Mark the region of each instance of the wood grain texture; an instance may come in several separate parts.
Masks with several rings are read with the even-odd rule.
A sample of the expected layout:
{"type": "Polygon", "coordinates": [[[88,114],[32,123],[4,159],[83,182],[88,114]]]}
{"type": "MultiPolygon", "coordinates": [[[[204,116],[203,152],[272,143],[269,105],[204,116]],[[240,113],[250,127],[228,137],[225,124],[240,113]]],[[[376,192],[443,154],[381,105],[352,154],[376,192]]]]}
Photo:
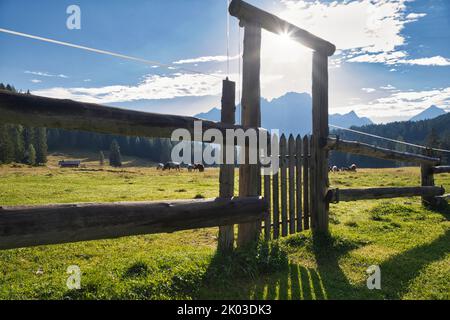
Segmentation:
{"type": "Polygon", "coordinates": [[[310,170],[309,166],[310,160],[310,143],[309,139],[306,134],[303,138],[303,158],[302,156],[303,164],[303,216],[304,220],[303,222],[305,231],[310,228],[310,187],[309,174],[310,170]]]}
{"type": "Polygon", "coordinates": [[[260,197],[249,197],[245,198],[219,198],[213,199],[152,202],[93,203],[14,207],[0,207],[0,249],[7,249],[41,245],[114,238],[135,235],[172,232],[182,230],[227,225],[253,221],[262,218],[267,209],[266,202],[260,197]]]}
{"type": "MultiPolygon", "coordinates": [[[[227,79],[223,81],[222,94],[221,122],[227,124],[235,124],[235,83],[227,79]]],[[[234,164],[225,164],[226,156],[226,148],[222,146],[222,154],[223,164],[220,165],[219,182],[219,196],[222,198],[234,197],[234,164]]],[[[219,251],[226,252],[232,251],[234,247],[234,225],[219,226],[218,247],[219,251]]],[[[227,142],[225,139],[224,143],[226,146],[227,142]]]]}
{"type": "Polygon", "coordinates": [[[287,160],[286,156],[287,152],[287,143],[285,135],[283,134],[280,139],[280,148],[279,146],[280,154],[280,180],[281,202],[281,236],[286,237],[288,234],[288,209],[287,186],[287,160]]]}
{"type": "Polygon", "coordinates": [[[296,231],[296,209],[295,200],[296,196],[295,187],[295,157],[296,153],[295,146],[296,148],[294,136],[290,134],[288,141],[288,155],[289,153],[288,163],[289,199],[289,234],[294,234],[296,231]]]}
{"type": "Polygon", "coordinates": [[[244,128],[240,126],[205,120],[192,117],[142,112],[68,100],[56,99],[23,94],[0,90],[0,124],[20,124],[35,127],[60,128],[71,130],[77,130],[119,135],[151,137],[170,138],[174,130],[181,128],[186,129],[190,132],[193,140],[194,121],[202,121],[203,130],[212,129],[220,129],[223,133],[227,129],[244,128]]]}
{"type": "Polygon", "coordinates": [[[353,189],[336,189],[330,190],[327,197],[331,202],[348,201],[395,198],[402,197],[427,196],[433,197],[442,195],[446,192],[444,188],[435,186],[421,186],[419,187],[391,187],[375,188],[353,189]]]}
{"type": "Polygon", "coordinates": [[[314,194],[315,199],[313,216],[316,223],[313,223],[313,231],[317,231],[323,233],[327,233],[329,225],[329,210],[327,201],[325,199],[328,189],[328,152],[326,149],[327,139],[329,135],[328,116],[328,58],[324,53],[314,52],[313,57],[312,85],[313,115],[313,135],[314,155],[313,160],[315,164],[314,171],[314,189],[311,190],[314,194]]]}
{"type": "Polygon", "coordinates": [[[278,34],[288,34],[291,39],[299,42],[307,47],[319,52],[321,52],[328,56],[333,55],[336,49],[335,45],[310,33],[309,32],[281,19],[276,16],[251,5],[241,0],[233,0],[230,5],[229,10],[230,14],[241,20],[242,24],[249,23],[255,24],[268,31],[278,34]]]}
{"type": "MultiPolygon", "coordinates": [[[[265,217],[264,224],[264,232],[265,240],[267,241],[271,239],[271,231],[272,225],[271,227],[272,222],[271,217],[272,217],[271,202],[271,175],[266,174],[263,178],[264,182],[264,198],[266,199],[268,208],[268,213],[265,217]]],[[[267,155],[269,155],[270,157],[271,151],[271,137],[272,136],[268,135],[268,151],[267,155]]]]}
{"type": "MultiPolygon", "coordinates": [[[[261,39],[261,27],[247,23],[244,33],[242,93],[242,114],[241,118],[243,127],[260,127],[261,123],[260,98],[260,61],[261,39]]],[[[240,165],[239,172],[239,195],[243,197],[246,196],[256,196],[260,194],[261,178],[259,164],[249,164],[249,149],[247,145],[243,150],[246,160],[245,164],[240,165]]],[[[257,240],[261,230],[261,220],[255,222],[244,224],[240,224],[238,228],[238,246],[243,247],[257,240]]]]}
{"type": "MultiPolygon", "coordinates": [[[[434,180],[434,176],[433,172],[432,165],[428,163],[421,163],[421,185],[424,186],[433,186],[435,185],[434,180]]],[[[433,206],[437,205],[437,201],[434,196],[424,196],[426,195],[422,196],[422,204],[425,206],[433,206]]],[[[430,157],[432,156],[432,149],[428,149],[424,151],[424,155],[430,157]]]]}
{"type": "MultiPolygon", "coordinates": [[[[279,201],[279,171],[273,175],[272,178],[272,196],[273,212],[272,216],[273,224],[273,237],[274,239],[278,239],[280,234],[279,227],[280,229],[280,222],[279,201]]],[[[272,138],[279,142],[279,137],[275,134],[272,138]]]]}
{"type": "Polygon", "coordinates": [[[299,134],[296,138],[296,210],[296,223],[297,221],[296,228],[297,232],[302,231],[302,218],[303,220],[302,211],[302,140],[299,134]]]}

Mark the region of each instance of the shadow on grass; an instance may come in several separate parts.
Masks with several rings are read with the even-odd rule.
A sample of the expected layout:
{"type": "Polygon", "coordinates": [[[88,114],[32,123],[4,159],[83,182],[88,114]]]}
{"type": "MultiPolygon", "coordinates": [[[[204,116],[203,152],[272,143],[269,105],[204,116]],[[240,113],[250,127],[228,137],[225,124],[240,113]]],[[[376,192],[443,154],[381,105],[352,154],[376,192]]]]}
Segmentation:
{"type": "Polygon", "coordinates": [[[330,237],[331,236],[308,238],[300,235],[288,239],[284,246],[290,247],[301,246],[308,246],[316,258],[317,268],[308,268],[288,261],[286,248],[281,248],[278,242],[274,241],[270,243],[262,242],[244,251],[238,251],[229,255],[216,254],[213,259],[206,273],[199,294],[194,298],[205,299],[255,299],[259,300],[266,299],[270,300],[279,299],[283,300],[290,299],[298,300],[303,299],[347,299],[364,297],[363,290],[370,291],[365,288],[359,288],[351,285],[339,265],[339,257],[351,250],[356,248],[359,244],[330,237]]]}
{"type": "MultiPolygon", "coordinates": [[[[430,243],[407,250],[388,259],[380,264],[382,290],[369,290],[364,280],[353,284],[344,272],[342,262],[351,251],[365,246],[368,242],[360,242],[337,236],[308,236],[298,234],[279,241],[259,242],[250,247],[227,254],[216,253],[204,268],[194,267],[179,270],[166,279],[148,282],[149,268],[141,263],[135,263],[123,270],[122,281],[128,281],[127,287],[122,292],[112,292],[105,295],[110,298],[125,299],[252,299],[260,300],[289,299],[297,300],[324,299],[401,299],[408,292],[411,282],[431,263],[444,259],[449,250],[450,231],[447,231],[430,243]],[[307,267],[288,260],[288,252],[298,253],[300,248],[315,261],[314,267],[307,267]]],[[[102,297],[103,292],[96,283],[86,284],[82,290],[66,292],[65,297],[69,299],[97,299],[102,297]]],[[[364,279],[368,276],[364,273],[369,265],[359,260],[348,260],[353,272],[361,272],[364,279]]],[[[443,211],[444,218],[448,220],[448,211],[443,211]]]]}
{"type": "Polygon", "coordinates": [[[387,299],[401,299],[406,292],[412,280],[416,278],[425,267],[431,263],[443,259],[449,253],[450,239],[450,231],[448,231],[432,242],[422,246],[411,249],[389,259],[381,264],[380,266],[382,274],[382,291],[387,299]]]}
{"type": "MultiPolygon", "coordinates": [[[[316,268],[307,268],[296,263],[288,262],[287,253],[277,245],[264,243],[258,245],[254,252],[249,251],[236,253],[226,256],[218,254],[214,257],[204,277],[198,293],[194,298],[207,299],[254,299],[258,300],[291,299],[297,300],[322,299],[401,299],[408,289],[410,284],[428,264],[443,259],[448,252],[450,240],[450,231],[428,244],[408,250],[387,260],[380,265],[382,276],[382,290],[369,290],[366,286],[366,282],[351,283],[339,264],[339,260],[350,251],[360,247],[365,244],[330,236],[315,236],[311,238],[293,238],[294,244],[287,240],[286,245],[297,246],[308,246],[316,260],[316,268]]],[[[366,279],[365,270],[369,267],[361,264],[360,268],[366,279]]]]}

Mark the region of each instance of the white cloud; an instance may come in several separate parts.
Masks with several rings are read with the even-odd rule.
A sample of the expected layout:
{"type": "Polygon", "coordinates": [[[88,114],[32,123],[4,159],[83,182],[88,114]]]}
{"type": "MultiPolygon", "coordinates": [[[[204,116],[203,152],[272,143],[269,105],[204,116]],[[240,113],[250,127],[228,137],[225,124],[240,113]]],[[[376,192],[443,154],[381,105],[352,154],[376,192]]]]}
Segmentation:
{"type": "MultiPolygon", "coordinates": [[[[379,63],[383,63],[389,65],[407,64],[409,65],[432,66],[450,66],[450,59],[445,58],[441,56],[430,57],[426,58],[410,59],[406,59],[407,55],[404,51],[393,51],[395,52],[390,52],[375,54],[366,54],[354,57],[346,61],[349,62],[356,62],[379,63]]],[[[396,71],[395,69],[391,69],[392,71],[396,71]]]]}
{"type": "Polygon", "coordinates": [[[402,31],[406,24],[417,21],[427,15],[423,13],[412,13],[406,14],[406,4],[412,0],[380,0],[376,1],[366,0],[360,0],[326,3],[322,3],[318,1],[290,0],[281,0],[289,10],[281,13],[283,17],[303,28],[334,43],[348,62],[371,63],[420,65],[425,66],[450,66],[450,59],[439,56],[414,59],[408,58],[408,53],[398,48],[406,44],[402,31]]]}
{"type": "Polygon", "coordinates": [[[288,10],[281,13],[281,16],[301,27],[336,44],[337,48],[342,50],[357,49],[361,52],[388,52],[405,43],[404,37],[401,35],[401,31],[408,19],[404,18],[405,2],[408,0],[381,0],[377,1],[361,0],[327,3],[322,3],[318,1],[311,2],[300,0],[283,0],[288,10]]]}
{"type": "Polygon", "coordinates": [[[385,86],[381,86],[380,89],[384,90],[391,91],[396,89],[396,87],[390,84],[389,84],[385,86]]]}
{"type": "Polygon", "coordinates": [[[170,76],[149,75],[145,77],[143,81],[134,86],[115,85],[102,87],[86,88],[68,88],[58,87],[33,91],[35,95],[57,98],[78,100],[79,101],[105,104],[110,103],[141,100],[152,99],[170,99],[180,97],[188,97],[193,96],[197,97],[215,95],[219,95],[221,91],[221,85],[222,79],[219,77],[214,77],[198,74],[177,73],[170,76]]]}
{"type": "Polygon", "coordinates": [[[361,90],[367,93],[371,93],[376,92],[376,89],[372,88],[362,88],[361,90]]]}
{"type": "MultiPolygon", "coordinates": [[[[205,56],[194,58],[188,59],[184,59],[173,62],[173,64],[193,64],[197,63],[216,62],[223,62],[227,61],[227,56],[220,55],[218,56],[205,56]]],[[[241,57],[239,56],[241,55],[235,55],[237,56],[232,56],[229,58],[231,62],[231,60],[235,60],[241,57]]]]}
{"type": "Polygon", "coordinates": [[[445,58],[441,56],[434,56],[436,57],[422,58],[417,59],[401,60],[396,63],[413,65],[430,66],[450,66],[450,59],[445,58]]]}
{"type": "Polygon", "coordinates": [[[368,117],[377,122],[383,122],[401,119],[408,119],[413,116],[424,110],[432,105],[436,105],[448,110],[450,107],[450,87],[445,88],[420,91],[409,91],[391,92],[388,96],[376,99],[368,103],[353,105],[347,109],[354,109],[360,114],[368,117]]]}
{"type": "Polygon", "coordinates": [[[356,56],[346,61],[351,62],[357,62],[378,63],[382,63],[390,65],[398,63],[399,59],[406,57],[407,55],[405,52],[401,51],[396,51],[394,52],[386,52],[374,54],[367,54],[356,56]]]}
{"type": "Polygon", "coordinates": [[[41,83],[42,81],[43,80],[33,79],[29,81],[33,82],[31,83],[41,83]]]}
{"type": "Polygon", "coordinates": [[[420,18],[424,17],[427,15],[424,13],[411,13],[407,15],[406,18],[407,19],[411,21],[412,20],[416,20],[420,18]]]}
{"type": "Polygon", "coordinates": [[[63,78],[67,78],[69,77],[63,74],[60,74],[56,75],[45,72],[35,71],[28,71],[28,70],[23,73],[28,74],[29,74],[37,76],[46,77],[54,77],[63,78]]]}

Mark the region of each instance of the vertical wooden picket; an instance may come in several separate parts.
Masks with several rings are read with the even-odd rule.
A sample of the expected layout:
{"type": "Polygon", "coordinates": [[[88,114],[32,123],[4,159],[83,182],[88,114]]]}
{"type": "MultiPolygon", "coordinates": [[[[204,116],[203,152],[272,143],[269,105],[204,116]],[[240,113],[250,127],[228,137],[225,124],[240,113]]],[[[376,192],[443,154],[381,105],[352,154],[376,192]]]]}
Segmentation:
{"type": "Polygon", "coordinates": [[[288,221],[287,210],[287,163],[286,159],[287,143],[285,135],[283,134],[280,140],[280,172],[281,184],[280,182],[281,188],[281,234],[283,237],[288,235],[288,226],[287,219],[288,221]]]}
{"type": "Polygon", "coordinates": [[[296,142],[296,209],[297,207],[296,214],[296,231],[298,232],[302,231],[302,175],[302,141],[300,135],[297,135],[296,142]]]}
{"type": "MultiPolygon", "coordinates": [[[[279,208],[279,169],[277,172],[273,174],[272,179],[272,200],[273,208],[272,212],[273,230],[273,237],[274,239],[278,239],[280,234],[279,229],[280,225],[279,208]]],[[[272,138],[273,140],[274,138],[277,143],[279,143],[279,138],[276,134],[272,138]]]]}
{"type": "Polygon", "coordinates": [[[309,200],[310,200],[309,195],[310,191],[309,186],[309,164],[310,160],[309,155],[309,139],[306,134],[303,139],[303,196],[303,210],[304,228],[305,230],[309,229],[310,224],[309,223],[309,217],[310,213],[309,200]]]}
{"type": "MultiPolygon", "coordinates": [[[[271,205],[271,176],[266,173],[263,178],[264,180],[264,196],[266,200],[268,203],[268,211],[266,216],[264,220],[264,230],[265,240],[268,240],[267,241],[271,239],[271,212],[272,214],[271,205]]],[[[271,138],[269,134],[268,139],[268,147],[267,156],[269,156],[271,151],[271,138]]]]}
{"type": "Polygon", "coordinates": [[[288,175],[289,183],[288,181],[289,189],[289,234],[295,234],[295,218],[296,214],[295,201],[295,153],[296,155],[295,148],[295,140],[293,136],[294,135],[290,135],[288,141],[288,152],[289,156],[288,163],[288,175]]]}

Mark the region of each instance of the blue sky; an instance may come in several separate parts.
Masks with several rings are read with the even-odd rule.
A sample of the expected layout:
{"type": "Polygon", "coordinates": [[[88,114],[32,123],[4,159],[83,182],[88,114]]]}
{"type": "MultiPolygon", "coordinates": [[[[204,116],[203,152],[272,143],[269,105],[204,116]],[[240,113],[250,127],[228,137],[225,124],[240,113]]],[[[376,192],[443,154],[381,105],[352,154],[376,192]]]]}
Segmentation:
{"type": "MultiPolygon", "coordinates": [[[[53,0],[0,0],[0,28],[7,29],[161,62],[173,66],[169,68],[135,62],[76,49],[0,33],[0,82],[11,83],[23,90],[29,89],[35,94],[54,97],[74,99],[147,111],[190,115],[205,111],[220,104],[221,79],[227,75],[226,52],[226,27],[227,23],[226,0],[133,0],[59,1],[53,0]],[[68,30],[66,8],[73,3],[81,8],[81,30],[68,30]],[[191,73],[183,68],[198,70],[214,76],[191,73]]],[[[330,59],[330,111],[342,113],[353,110],[378,122],[406,119],[433,104],[450,110],[450,2],[445,0],[361,0],[347,1],[248,0],[253,4],[268,10],[336,44],[338,48],[337,54],[330,59]]],[[[311,80],[311,52],[288,39],[288,34],[281,37],[264,32],[262,51],[262,95],[270,100],[291,91],[310,92],[311,80]]],[[[237,20],[230,17],[230,78],[239,82],[239,36],[237,20]]]]}

